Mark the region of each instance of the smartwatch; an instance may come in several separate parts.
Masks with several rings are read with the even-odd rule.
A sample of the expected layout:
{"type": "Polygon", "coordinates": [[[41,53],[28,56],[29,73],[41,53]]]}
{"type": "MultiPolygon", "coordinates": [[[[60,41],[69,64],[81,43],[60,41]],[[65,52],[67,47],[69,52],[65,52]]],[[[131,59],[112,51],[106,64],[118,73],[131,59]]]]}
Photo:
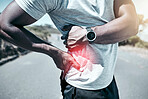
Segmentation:
{"type": "Polygon", "coordinates": [[[90,28],[92,27],[86,27],[85,30],[86,28],[87,32],[86,36],[89,42],[91,42],[95,41],[96,37],[96,33],[90,28]]]}

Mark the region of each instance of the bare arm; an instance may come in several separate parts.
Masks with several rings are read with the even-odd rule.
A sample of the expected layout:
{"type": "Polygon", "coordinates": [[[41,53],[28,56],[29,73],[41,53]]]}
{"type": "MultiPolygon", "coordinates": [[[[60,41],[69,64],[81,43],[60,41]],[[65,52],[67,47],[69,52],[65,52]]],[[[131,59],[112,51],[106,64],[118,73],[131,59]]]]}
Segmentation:
{"type": "MultiPolygon", "coordinates": [[[[36,21],[35,19],[30,16],[25,12],[17,5],[15,1],[13,2],[4,10],[0,16],[0,30],[1,28],[0,36],[1,38],[18,46],[31,50],[35,51],[36,50],[38,49],[36,48],[34,48],[36,43],[45,44],[43,43],[49,44],[44,41],[38,38],[33,34],[25,29],[23,26],[31,24],[36,21]]],[[[37,50],[40,51],[44,51],[42,50],[37,50]]]]}
{"type": "MultiPolygon", "coordinates": [[[[120,41],[122,41],[128,38],[137,34],[138,30],[138,25],[139,27],[137,15],[135,9],[135,8],[131,0],[115,0],[114,3],[114,11],[116,18],[113,20],[104,25],[100,26],[92,27],[97,36],[96,41],[95,39],[94,43],[101,44],[109,44],[116,43],[120,41]]],[[[71,29],[70,33],[69,31],[69,36],[67,42],[67,47],[69,48],[73,48],[77,46],[82,46],[80,45],[88,43],[88,39],[87,41],[86,36],[87,31],[79,26],[73,26],[71,29]]]]}
{"type": "Polygon", "coordinates": [[[97,35],[97,40],[96,38],[95,43],[107,44],[114,43],[125,40],[126,39],[132,36],[137,34],[138,30],[138,25],[139,27],[137,15],[135,9],[135,8],[131,0],[115,0],[114,5],[114,10],[116,18],[116,19],[102,26],[97,26],[93,28],[97,35]]]}
{"type": "Polygon", "coordinates": [[[52,57],[58,68],[62,69],[67,71],[72,64],[74,64],[75,67],[79,67],[80,66],[76,63],[71,55],[53,46],[42,40],[38,38],[33,34],[24,28],[23,26],[31,24],[36,21],[36,20],[29,15],[20,8],[14,0],[13,2],[9,4],[7,8],[4,10],[0,16],[0,37],[3,39],[16,45],[24,48],[30,50],[47,54],[48,55],[51,57],[52,57]]]}

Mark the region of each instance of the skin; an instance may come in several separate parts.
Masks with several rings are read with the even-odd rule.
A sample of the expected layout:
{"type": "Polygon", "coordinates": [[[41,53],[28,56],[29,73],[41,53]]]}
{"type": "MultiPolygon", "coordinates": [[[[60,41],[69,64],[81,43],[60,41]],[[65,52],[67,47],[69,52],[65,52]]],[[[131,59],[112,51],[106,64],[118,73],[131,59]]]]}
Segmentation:
{"type": "Polygon", "coordinates": [[[15,1],[13,1],[13,2],[9,4],[5,10],[4,10],[0,16],[0,37],[5,40],[16,45],[32,51],[40,52],[48,55],[53,58],[54,61],[57,67],[58,68],[67,72],[69,68],[71,65],[77,69],[79,70],[79,65],[71,55],[66,52],[63,51],[44,41],[37,37],[33,34],[25,29],[23,26],[31,24],[37,21],[38,20],[36,20],[30,16],[19,7],[15,1]]]}
{"type": "MultiPolygon", "coordinates": [[[[95,32],[97,37],[94,43],[101,44],[111,44],[119,42],[124,40],[128,38],[137,34],[138,32],[138,28],[139,24],[137,16],[135,9],[135,8],[132,1],[130,0],[115,0],[114,3],[114,13],[116,18],[113,20],[104,25],[93,27],[91,27],[94,32],[95,32]]],[[[79,26],[73,26],[70,32],[69,31],[69,36],[67,42],[67,46],[69,49],[73,49],[80,45],[87,44],[87,42],[88,42],[86,37],[87,31],[79,26]]]]}
{"type": "MultiPolygon", "coordinates": [[[[29,50],[38,52],[46,54],[53,58],[54,61],[56,65],[59,69],[64,70],[67,72],[70,66],[74,66],[75,68],[79,70],[80,66],[71,55],[67,53],[40,39],[30,32],[26,30],[23,26],[25,26],[33,23],[37,21],[38,20],[36,20],[30,16],[19,7],[15,1],[11,2],[13,3],[10,3],[0,16],[0,37],[5,40],[11,43],[29,50]]],[[[114,12],[115,12],[116,19],[104,25],[100,26],[92,27],[92,29],[96,32],[97,36],[97,38],[94,43],[103,44],[110,44],[118,42],[128,38],[128,37],[132,36],[136,34],[138,30],[138,24],[136,12],[133,3],[129,0],[115,0],[114,12]]],[[[78,46],[87,44],[89,43],[87,40],[85,34],[86,36],[87,31],[79,26],[72,26],[70,33],[69,31],[69,36],[67,40],[67,44],[66,44],[69,49],[72,49],[78,46]]]]}

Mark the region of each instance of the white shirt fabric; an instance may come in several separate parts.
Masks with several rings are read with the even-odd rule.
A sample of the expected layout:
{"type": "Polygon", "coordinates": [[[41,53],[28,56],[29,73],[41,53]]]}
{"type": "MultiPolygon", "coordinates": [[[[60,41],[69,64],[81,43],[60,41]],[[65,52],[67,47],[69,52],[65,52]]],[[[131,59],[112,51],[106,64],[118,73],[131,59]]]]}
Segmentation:
{"type": "MultiPolygon", "coordinates": [[[[47,13],[48,13],[54,23],[64,36],[65,36],[65,38],[69,31],[62,31],[62,28],[66,25],[72,25],[90,27],[94,26],[103,25],[111,21],[115,18],[113,8],[114,4],[114,0],[15,0],[19,6],[31,16],[37,20],[47,13]]],[[[76,87],[89,90],[94,90],[101,89],[106,87],[110,84],[112,80],[116,62],[117,54],[118,43],[114,44],[97,44],[93,43],[82,47],[82,49],[76,51],[70,52],[71,54],[75,59],[81,66],[81,71],[79,71],[73,67],[71,67],[67,74],[65,78],[68,83],[76,87]]]]}

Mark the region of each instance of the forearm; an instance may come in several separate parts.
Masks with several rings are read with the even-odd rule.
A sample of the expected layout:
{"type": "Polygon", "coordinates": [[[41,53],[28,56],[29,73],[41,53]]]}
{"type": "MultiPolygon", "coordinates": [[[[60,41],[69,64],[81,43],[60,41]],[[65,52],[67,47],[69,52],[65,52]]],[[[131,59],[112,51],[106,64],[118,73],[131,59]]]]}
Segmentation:
{"type": "Polygon", "coordinates": [[[139,25],[138,19],[134,4],[133,3],[131,0],[114,0],[114,13],[116,18],[113,20],[104,25],[100,26],[96,26],[94,29],[94,31],[95,31],[97,35],[97,39],[96,39],[95,43],[107,44],[114,43],[125,40],[126,39],[132,36],[137,34],[139,25]]]}
{"type": "Polygon", "coordinates": [[[43,43],[48,45],[52,45],[50,43],[41,39],[26,29],[22,27],[23,28],[19,28],[22,30],[27,32],[25,34],[32,42],[37,43],[43,43]]]}
{"type": "Polygon", "coordinates": [[[53,57],[55,53],[58,53],[59,49],[56,48],[50,44],[45,42],[42,40],[38,38],[34,35],[32,34],[28,31],[22,27],[12,26],[6,25],[8,26],[4,25],[2,27],[1,25],[0,33],[0,37],[5,40],[16,45],[24,48],[29,50],[43,53],[47,54],[52,57],[53,57]]]}
{"type": "Polygon", "coordinates": [[[95,33],[96,31],[97,39],[96,38],[95,43],[104,44],[110,44],[122,41],[132,36],[137,34],[138,28],[138,22],[136,18],[132,19],[133,18],[128,18],[128,16],[124,16],[119,18],[118,18],[104,25],[100,26],[96,26],[94,29],[95,33]]]}

